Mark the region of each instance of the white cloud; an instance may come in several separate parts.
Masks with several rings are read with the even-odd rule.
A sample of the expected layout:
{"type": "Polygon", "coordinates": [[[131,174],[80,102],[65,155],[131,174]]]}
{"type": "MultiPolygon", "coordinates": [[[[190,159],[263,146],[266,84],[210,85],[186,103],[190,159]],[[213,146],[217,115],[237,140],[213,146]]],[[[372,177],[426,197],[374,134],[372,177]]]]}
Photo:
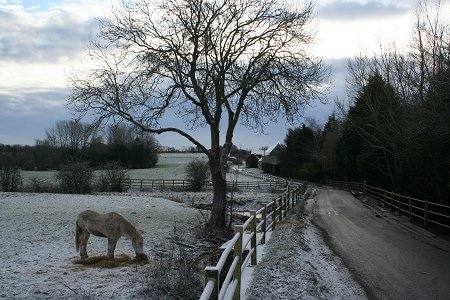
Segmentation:
{"type": "Polygon", "coordinates": [[[331,59],[336,58],[350,58],[362,52],[371,54],[380,52],[380,45],[386,45],[395,41],[399,48],[405,49],[411,36],[412,23],[414,19],[414,10],[410,8],[407,9],[399,8],[390,13],[390,7],[398,7],[390,5],[384,6],[378,2],[371,1],[364,3],[353,1],[349,2],[335,1],[327,5],[321,4],[318,9],[318,14],[319,24],[318,28],[316,54],[320,57],[331,59]],[[353,17],[356,13],[361,17],[353,17]],[[345,9],[353,6],[353,9],[345,9]],[[334,8],[336,10],[331,13],[334,8]]]}
{"type": "Polygon", "coordinates": [[[373,18],[378,18],[395,17],[407,13],[412,9],[411,2],[407,3],[402,3],[402,1],[379,1],[374,0],[368,1],[361,1],[352,0],[346,1],[319,2],[319,16],[324,19],[343,20],[341,21],[349,20],[373,18]]]}

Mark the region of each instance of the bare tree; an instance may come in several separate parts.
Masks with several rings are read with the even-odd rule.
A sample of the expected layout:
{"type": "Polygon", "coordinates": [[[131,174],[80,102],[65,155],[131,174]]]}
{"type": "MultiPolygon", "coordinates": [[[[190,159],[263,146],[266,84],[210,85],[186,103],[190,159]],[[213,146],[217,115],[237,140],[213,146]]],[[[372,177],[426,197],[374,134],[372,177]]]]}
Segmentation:
{"type": "Polygon", "coordinates": [[[313,17],[313,4],[308,1],[302,4],[290,5],[283,1],[275,0],[168,0],[155,5],[153,1],[127,1],[119,8],[115,9],[113,18],[102,21],[99,42],[93,43],[91,51],[92,64],[90,70],[76,73],[70,76],[72,91],[69,101],[82,116],[89,112],[100,122],[113,118],[121,118],[144,131],[157,134],[174,132],[187,139],[208,156],[214,190],[211,218],[210,222],[213,228],[219,229],[225,227],[226,199],[226,161],[233,143],[233,137],[238,121],[255,131],[262,130],[269,121],[276,121],[282,114],[290,123],[302,114],[305,104],[322,96],[327,73],[320,60],[314,59],[307,51],[314,35],[310,30],[309,24],[313,17]],[[163,126],[161,120],[165,113],[174,109],[186,126],[177,127],[163,126]],[[194,137],[195,129],[200,126],[210,128],[210,145],[203,144],[194,137]]]}
{"type": "Polygon", "coordinates": [[[113,144],[129,144],[135,140],[136,136],[135,132],[134,132],[133,128],[130,127],[124,124],[112,124],[108,127],[107,138],[108,144],[112,145],[113,144]]]}
{"type": "Polygon", "coordinates": [[[448,21],[442,11],[443,7],[441,0],[431,1],[420,0],[416,12],[416,20],[413,34],[412,49],[410,55],[415,64],[413,82],[416,87],[420,102],[423,102],[429,88],[430,82],[444,66],[449,59],[450,35],[450,29],[448,21]]]}
{"type": "Polygon", "coordinates": [[[93,128],[88,124],[82,123],[78,121],[70,120],[62,120],[57,122],[52,126],[46,130],[47,142],[50,146],[71,149],[80,149],[87,145],[91,136],[93,132],[93,128]]]}

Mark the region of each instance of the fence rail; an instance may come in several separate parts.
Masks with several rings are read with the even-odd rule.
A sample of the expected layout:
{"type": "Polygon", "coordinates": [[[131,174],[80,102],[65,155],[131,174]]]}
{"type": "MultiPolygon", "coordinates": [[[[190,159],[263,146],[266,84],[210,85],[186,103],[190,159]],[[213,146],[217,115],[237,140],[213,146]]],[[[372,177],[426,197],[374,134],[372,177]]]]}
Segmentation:
{"type": "Polygon", "coordinates": [[[265,203],[259,210],[250,212],[250,215],[243,224],[234,226],[235,233],[232,239],[225,243],[222,254],[214,266],[207,266],[205,270],[206,284],[200,300],[213,299],[240,299],[241,291],[241,276],[246,267],[257,264],[257,258],[258,246],[265,244],[267,232],[275,229],[277,224],[284,218],[289,210],[301,200],[307,189],[307,182],[303,183],[294,185],[291,190],[286,191],[280,196],[268,203],[265,203]],[[226,270],[225,263],[231,254],[232,256],[232,262],[230,267],[226,270]]]}
{"type": "Polygon", "coordinates": [[[391,212],[397,212],[399,216],[404,215],[408,216],[410,222],[413,221],[418,221],[426,228],[431,224],[435,227],[446,230],[450,233],[450,206],[429,201],[406,196],[390,191],[368,185],[364,182],[327,181],[327,184],[347,190],[357,191],[367,195],[375,199],[387,207],[391,208],[391,212]]]}
{"type": "MultiPolygon", "coordinates": [[[[184,180],[169,180],[147,179],[129,179],[131,180],[126,180],[123,184],[124,187],[128,189],[133,188],[143,189],[174,190],[188,190],[190,186],[188,181],[184,180]]],[[[277,181],[249,181],[227,182],[227,186],[231,188],[244,189],[276,188],[282,188],[286,187],[286,180],[279,180],[277,181]]],[[[208,182],[206,185],[206,188],[212,188],[212,182],[208,182]]],[[[103,184],[110,185],[110,181],[109,183],[106,179],[103,184]]]]}
{"type": "Polygon", "coordinates": [[[243,175],[252,177],[264,180],[269,181],[279,182],[286,183],[286,179],[284,179],[279,177],[264,173],[256,173],[242,169],[237,169],[238,173],[239,173],[243,175]]]}

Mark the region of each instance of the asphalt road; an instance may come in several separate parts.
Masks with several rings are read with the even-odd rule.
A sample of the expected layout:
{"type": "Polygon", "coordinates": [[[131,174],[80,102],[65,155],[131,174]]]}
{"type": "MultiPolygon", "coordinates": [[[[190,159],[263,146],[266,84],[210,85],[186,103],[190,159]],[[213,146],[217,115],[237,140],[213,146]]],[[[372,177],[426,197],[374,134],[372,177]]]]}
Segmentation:
{"type": "Polygon", "coordinates": [[[354,197],[348,192],[322,187],[317,189],[314,207],[314,222],[322,231],[328,244],[338,256],[340,256],[355,278],[362,286],[370,299],[450,299],[450,242],[440,238],[416,225],[410,224],[407,220],[394,215],[378,207],[371,205],[354,197]]]}

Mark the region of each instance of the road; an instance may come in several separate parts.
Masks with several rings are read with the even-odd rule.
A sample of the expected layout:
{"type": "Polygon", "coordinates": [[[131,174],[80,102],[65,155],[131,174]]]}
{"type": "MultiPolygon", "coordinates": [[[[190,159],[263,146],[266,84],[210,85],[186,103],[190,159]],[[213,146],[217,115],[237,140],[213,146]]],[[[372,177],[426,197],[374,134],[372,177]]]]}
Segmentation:
{"type": "Polygon", "coordinates": [[[315,198],[314,211],[314,224],[321,229],[328,244],[338,256],[340,256],[355,278],[362,286],[370,299],[450,299],[450,242],[441,238],[386,211],[353,197],[351,193],[324,187],[319,187],[315,198]]]}

